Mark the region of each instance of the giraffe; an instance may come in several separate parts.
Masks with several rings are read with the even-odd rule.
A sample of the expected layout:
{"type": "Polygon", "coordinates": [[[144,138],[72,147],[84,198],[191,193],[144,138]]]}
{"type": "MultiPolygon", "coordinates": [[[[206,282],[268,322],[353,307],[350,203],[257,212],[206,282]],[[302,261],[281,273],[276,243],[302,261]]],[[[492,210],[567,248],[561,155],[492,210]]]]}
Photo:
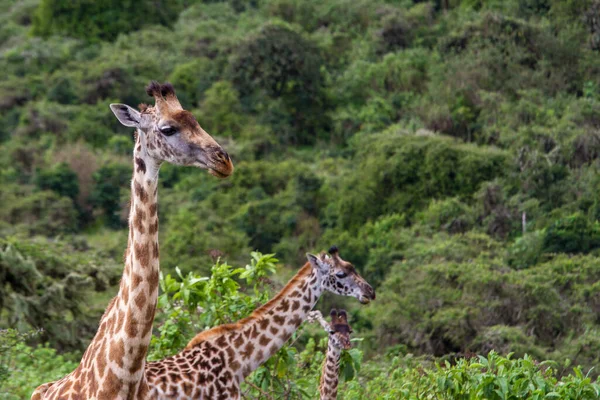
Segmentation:
{"type": "Polygon", "coordinates": [[[329,335],[327,354],[323,364],[319,387],[320,397],[321,400],[335,400],[337,397],[337,391],[339,379],[339,371],[341,351],[351,349],[350,336],[352,330],[347,320],[347,314],[345,310],[340,310],[332,309],[330,313],[331,323],[327,323],[324,319],[321,313],[317,310],[310,313],[308,317],[309,322],[318,322],[329,335]]]}
{"type": "Polygon", "coordinates": [[[155,106],[140,104],[140,112],[125,104],[110,104],[111,110],[122,124],[136,129],[133,157],[133,177],[131,183],[131,194],[128,244],[124,256],[124,270],[117,296],[112,299],[100,321],[99,328],[83,356],[80,365],[71,373],[60,380],[42,385],[35,390],[31,399],[140,399],[149,398],[148,387],[144,373],[145,363],[157,301],[159,277],[159,262],[157,196],[158,172],[162,162],[205,169],[214,176],[224,178],[232,174],[233,165],[228,155],[209,134],[202,129],[192,114],[181,107],[172,85],[151,82],[146,89],[147,94],[155,99],[155,106]]]}
{"type": "Polygon", "coordinates": [[[358,298],[361,303],[365,304],[376,298],[374,290],[358,273],[353,265],[341,258],[336,247],[329,249],[330,256],[322,252],[319,256],[307,254],[309,260],[275,297],[257,309],[249,316],[235,323],[222,325],[196,335],[180,353],[160,361],[148,363],[146,367],[146,375],[151,394],[158,399],[239,399],[240,395],[239,385],[249,374],[279,350],[298,328],[324,291],[358,298]]]}

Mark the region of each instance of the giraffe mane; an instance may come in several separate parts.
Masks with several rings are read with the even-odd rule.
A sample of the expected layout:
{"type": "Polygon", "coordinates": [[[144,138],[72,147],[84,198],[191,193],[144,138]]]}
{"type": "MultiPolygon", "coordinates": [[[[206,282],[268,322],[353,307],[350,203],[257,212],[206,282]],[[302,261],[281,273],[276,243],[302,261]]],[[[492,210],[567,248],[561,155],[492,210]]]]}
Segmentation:
{"type": "Polygon", "coordinates": [[[312,267],[308,261],[291,280],[270,300],[255,310],[248,316],[234,323],[224,324],[199,333],[190,341],[186,347],[187,350],[203,342],[222,335],[229,332],[234,331],[247,324],[255,320],[257,320],[272,309],[278,302],[292,291],[300,281],[312,272],[312,267]]]}

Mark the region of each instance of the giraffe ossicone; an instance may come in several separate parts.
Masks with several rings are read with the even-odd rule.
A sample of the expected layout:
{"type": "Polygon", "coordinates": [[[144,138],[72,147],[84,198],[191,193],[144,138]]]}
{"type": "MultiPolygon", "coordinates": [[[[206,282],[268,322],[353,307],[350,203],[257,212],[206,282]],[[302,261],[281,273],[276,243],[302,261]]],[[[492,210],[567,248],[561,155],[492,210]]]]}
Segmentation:
{"type": "Polygon", "coordinates": [[[145,373],[145,363],[157,302],[159,278],[158,215],[157,193],[159,168],[163,162],[206,169],[213,175],[223,178],[232,174],[234,168],[229,156],[213,138],[202,129],[191,113],[182,108],[171,85],[152,82],[147,86],[147,94],[154,98],[155,106],[140,105],[139,111],[125,104],[111,104],[110,108],[122,124],[136,129],[136,139],[134,144],[128,243],[124,258],[125,262],[124,271],[117,296],[111,301],[101,319],[98,330],[83,356],[80,365],[70,374],[55,382],[43,384],[34,391],[31,399],[151,399],[145,373]]]}
{"type": "Polygon", "coordinates": [[[146,367],[146,377],[153,397],[159,399],[238,399],[240,395],[240,384],[248,375],[279,350],[305,320],[323,292],[327,291],[341,295],[354,297],[365,303],[375,299],[375,291],[358,273],[352,264],[343,260],[337,251],[329,255],[322,253],[318,255],[306,254],[309,260],[281,291],[268,302],[254,311],[251,315],[235,323],[222,325],[200,333],[190,341],[186,348],[179,353],[160,361],[148,363],[146,367]]]}

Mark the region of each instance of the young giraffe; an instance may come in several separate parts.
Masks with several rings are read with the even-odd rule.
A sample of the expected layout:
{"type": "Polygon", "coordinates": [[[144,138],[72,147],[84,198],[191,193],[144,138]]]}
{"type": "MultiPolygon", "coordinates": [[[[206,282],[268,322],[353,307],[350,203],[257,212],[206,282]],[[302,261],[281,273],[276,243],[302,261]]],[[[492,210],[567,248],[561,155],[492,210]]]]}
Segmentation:
{"type": "Polygon", "coordinates": [[[323,364],[319,388],[320,396],[320,400],[335,400],[337,397],[337,391],[339,379],[339,370],[341,351],[351,349],[350,336],[352,330],[347,321],[347,315],[345,310],[340,310],[332,309],[330,313],[331,323],[327,323],[319,311],[312,311],[307,318],[311,322],[319,322],[323,328],[329,335],[328,346],[326,358],[323,364]]]}
{"type": "Polygon", "coordinates": [[[157,184],[159,167],[163,161],[178,165],[189,165],[206,169],[216,177],[228,177],[233,171],[233,165],[228,155],[211,136],[206,133],[190,113],[182,108],[171,85],[152,82],[147,88],[147,94],[155,98],[155,106],[140,105],[141,113],[124,104],[111,104],[110,108],[123,125],[136,128],[136,141],[133,154],[134,170],[131,185],[131,196],[128,245],[124,255],[125,267],[117,296],[110,302],[100,322],[99,329],[83,356],[81,363],[73,372],[60,380],[40,386],[32,395],[32,399],[141,399],[150,397],[144,372],[146,355],[150,339],[158,292],[159,264],[157,199],[157,184]]]}
{"type": "Polygon", "coordinates": [[[339,258],[337,247],[330,248],[331,257],[324,254],[318,256],[307,254],[309,261],[301,269],[275,297],[245,318],[236,323],[219,326],[199,334],[179,354],[157,362],[148,363],[146,367],[146,376],[152,394],[159,399],[238,399],[240,395],[240,384],[248,375],[279,350],[297,329],[325,290],[338,294],[355,297],[365,304],[375,298],[375,293],[371,286],[358,274],[353,265],[339,258]]]}

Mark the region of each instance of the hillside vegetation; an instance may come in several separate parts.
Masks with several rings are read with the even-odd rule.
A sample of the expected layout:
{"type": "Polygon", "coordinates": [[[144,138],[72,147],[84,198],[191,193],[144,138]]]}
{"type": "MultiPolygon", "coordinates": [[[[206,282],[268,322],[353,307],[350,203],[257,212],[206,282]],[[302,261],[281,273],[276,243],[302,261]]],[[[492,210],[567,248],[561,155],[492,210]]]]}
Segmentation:
{"type": "MultiPolygon", "coordinates": [[[[220,181],[199,170],[163,166],[160,173],[161,300],[150,357],[155,359],[178,351],[196,331],[243,316],[269,297],[305,262],[305,252],[323,250],[334,244],[377,289],[377,300],[363,308],[354,300],[325,295],[317,307],[326,313],[331,306],[348,308],[357,347],[344,355],[341,398],[478,399],[595,399],[599,397],[600,331],[600,0],[323,0],[179,1],[3,0],[0,11],[0,329],[0,398],[25,399],[38,384],[65,375],[76,365],[119,281],[127,238],[127,211],[133,135],[114,118],[107,104],[149,102],[143,88],[150,80],[171,81],[181,102],[231,155],[236,168],[231,178],[220,181]],[[252,274],[241,276],[238,270],[250,260],[252,274]]],[[[317,328],[304,328],[292,343],[250,377],[246,398],[315,397],[325,345],[317,328]]]]}

